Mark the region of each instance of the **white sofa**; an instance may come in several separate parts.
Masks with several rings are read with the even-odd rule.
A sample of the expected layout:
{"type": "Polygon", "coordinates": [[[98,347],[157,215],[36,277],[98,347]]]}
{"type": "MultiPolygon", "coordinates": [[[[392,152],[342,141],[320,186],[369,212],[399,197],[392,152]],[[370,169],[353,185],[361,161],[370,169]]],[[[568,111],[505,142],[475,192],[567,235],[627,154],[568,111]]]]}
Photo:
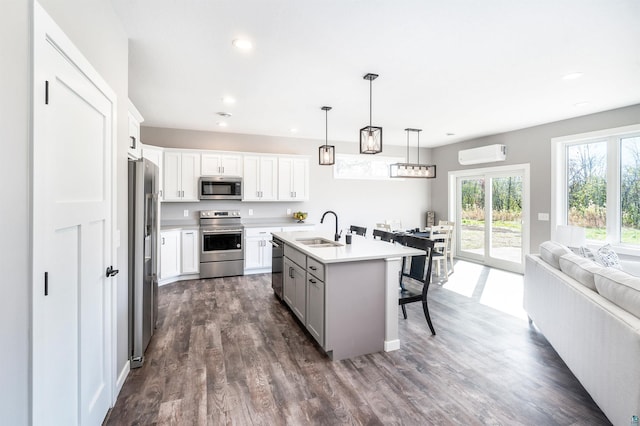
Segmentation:
{"type": "Polygon", "coordinates": [[[640,415],[640,278],[610,267],[606,268],[573,253],[567,248],[556,243],[546,242],[541,245],[541,254],[526,256],[524,286],[524,307],[530,319],[545,337],[609,419],[615,425],[630,425],[631,415],[640,415]]]}

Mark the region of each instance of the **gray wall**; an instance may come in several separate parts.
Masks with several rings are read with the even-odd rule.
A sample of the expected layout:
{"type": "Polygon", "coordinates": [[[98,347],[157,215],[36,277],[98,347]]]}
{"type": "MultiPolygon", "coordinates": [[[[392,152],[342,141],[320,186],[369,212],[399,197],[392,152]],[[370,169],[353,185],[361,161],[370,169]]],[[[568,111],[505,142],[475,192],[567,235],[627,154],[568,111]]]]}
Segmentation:
{"type": "MultiPolygon", "coordinates": [[[[254,209],[252,218],[265,217],[286,217],[286,209],[306,211],[310,214],[307,221],[319,224],[322,213],[327,210],[333,210],[338,214],[340,227],[345,228],[352,224],[366,226],[370,233],[376,222],[398,217],[404,227],[421,227],[425,225],[425,213],[429,207],[430,181],[423,179],[389,180],[339,180],[333,178],[333,167],[317,165],[318,148],[324,141],[293,138],[277,138],[273,137],[147,127],[143,126],[141,132],[142,143],[164,147],[270,153],[308,155],[310,159],[310,200],[306,202],[277,203],[239,202],[162,203],[162,220],[183,220],[183,210],[188,208],[191,221],[195,223],[198,210],[233,208],[241,210],[244,217],[249,218],[248,209],[254,209]]],[[[355,143],[341,142],[329,142],[337,147],[335,152],[357,154],[359,146],[355,143]]],[[[386,145],[381,155],[406,157],[406,147],[386,145]]],[[[332,219],[317,228],[331,232],[334,226],[332,219]]],[[[427,149],[420,155],[423,161],[428,161],[427,149]]]]}
{"type": "Polygon", "coordinates": [[[0,175],[3,192],[3,201],[0,205],[0,266],[2,272],[0,283],[0,361],[0,424],[23,425],[29,422],[30,304],[30,204],[29,200],[30,176],[29,166],[30,102],[30,29],[29,25],[31,5],[29,0],[2,0],[0,17],[0,124],[0,141],[3,157],[0,175]]]}
{"type": "Polygon", "coordinates": [[[550,238],[550,221],[538,221],[538,213],[550,213],[551,203],[551,139],[558,137],[623,126],[640,123],[640,104],[627,107],[556,122],[471,140],[451,145],[433,148],[431,153],[433,162],[437,164],[439,179],[434,180],[432,188],[432,200],[437,217],[445,217],[449,214],[447,202],[437,202],[433,200],[448,200],[447,175],[449,171],[461,170],[499,165],[529,163],[531,176],[530,199],[531,210],[530,243],[530,252],[537,252],[540,243],[550,238]],[[460,149],[466,149],[491,144],[503,144],[507,146],[507,160],[503,162],[469,166],[460,166],[457,161],[457,154],[460,149]]]}
{"type": "MultiPolygon", "coordinates": [[[[33,0],[3,0],[0,16],[0,92],[0,139],[3,148],[4,160],[0,173],[2,179],[4,200],[0,205],[1,230],[0,255],[2,271],[0,307],[0,334],[2,341],[0,352],[0,382],[3,390],[0,400],[0,424],[28,424],[30,416],[30,343],[31,321],[30,184],[30,153],[31,75],[32,60],[30,44],[33,0]]],[[[110,3],[102,0],[42,0],[41,4],[93,65],[116,93],[118,98],[117,132],[118,152],[117,216],[116,221],[125,242],[127,202],[126,193],[126,150],[128,129],[126,107],[128,87],[128,49],[126,35],[110,3]]],[[[114,265],[122,271],[117,280],[119,294],[124,294],[125,299],[119,301],[118,334],[118,347],[119,369],[126,358],[126,261],[126,246],[120,248],[114,265]]]]}

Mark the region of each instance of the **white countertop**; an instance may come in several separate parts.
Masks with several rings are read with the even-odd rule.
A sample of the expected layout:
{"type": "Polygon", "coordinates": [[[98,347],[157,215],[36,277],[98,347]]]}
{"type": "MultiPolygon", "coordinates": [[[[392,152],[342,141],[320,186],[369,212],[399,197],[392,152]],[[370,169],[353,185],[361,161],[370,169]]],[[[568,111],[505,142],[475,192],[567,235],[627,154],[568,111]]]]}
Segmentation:
{"type": "Polygon", "coordinates": [[[394,258],[407,256],[424,255],[425,251],[356,235],[352,235],[352,244],[346,245],[344,234],[339,242],[342,245],[338,247],[312,247],[297,241],[298,239],[321,238],[327,239],[333,241],[333,235],[315,231],[297,231],[295,232],[276,232],[272,235],[282,240],[287,244],[324,264],[359,261],[394,258]]]}

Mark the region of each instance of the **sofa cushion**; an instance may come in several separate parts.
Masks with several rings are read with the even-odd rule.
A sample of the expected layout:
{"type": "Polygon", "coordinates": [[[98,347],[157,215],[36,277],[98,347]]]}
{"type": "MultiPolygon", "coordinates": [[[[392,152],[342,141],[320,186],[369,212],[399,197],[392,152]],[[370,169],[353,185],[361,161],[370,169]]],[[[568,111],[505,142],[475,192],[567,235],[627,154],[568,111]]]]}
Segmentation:
{"type": "Polygon", "coordinates": [[[623,271],[609,267],[602,269],[594,274],[595,283],[598,293],[618,306],[636,316],[640,318],[640,277],[633,276],[623,271]]]}
{"type": "Polygon", "coordinates": [[[596,253],[596,260],[602,265],[607,267],[611,267],[621,269],[620,260],[615,252],[612,248],[610,244],[606,244],[598,249],[596,253]]]}
{"type": "Polygon", "coordinates": [[[590,260],[573,253],[568,253],[561,256],[559,259],[560,270],[580,283],[594,291],[597,291],[594,279],[594,273],[603,269],[601,266],[590,260]]]}
{"type": "Polygon", "coordinates": [[[540,255],[543,260],[557,269],[560,269],[559,258],[563,255],[568,253],[572,253],[568,247],[552,241],[545,241],[539,246],[540,251],[540,255]]]}

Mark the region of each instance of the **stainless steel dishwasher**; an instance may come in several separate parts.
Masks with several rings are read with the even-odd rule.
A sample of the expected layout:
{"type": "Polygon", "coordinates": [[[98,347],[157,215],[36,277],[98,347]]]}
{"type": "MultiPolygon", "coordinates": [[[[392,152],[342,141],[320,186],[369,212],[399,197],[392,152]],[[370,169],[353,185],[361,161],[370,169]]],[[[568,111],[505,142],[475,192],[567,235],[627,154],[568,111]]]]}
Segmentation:
{"type": "Polygon", "coordinates": [[[283,241],[278,239],[274,237],[271,242],[272,247],[272,287],[276,296],[281,300],[283,296],[283,253],[284,245],[283,241]]]}

